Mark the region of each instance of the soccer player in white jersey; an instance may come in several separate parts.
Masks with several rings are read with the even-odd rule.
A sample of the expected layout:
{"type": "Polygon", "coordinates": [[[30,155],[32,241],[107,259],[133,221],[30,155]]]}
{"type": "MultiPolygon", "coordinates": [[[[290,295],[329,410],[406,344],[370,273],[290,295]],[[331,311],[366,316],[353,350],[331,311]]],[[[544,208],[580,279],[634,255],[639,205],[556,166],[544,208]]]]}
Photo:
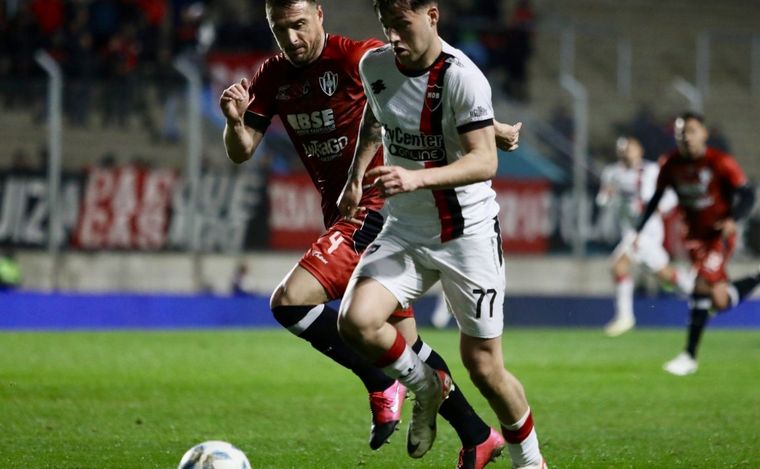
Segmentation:
{"type": "Polygon", "coordinates": [[[655,274],[660,281],[686,294],[690,294],[694,284],[694,273],[679,270],[669,264],[670,258],[663,246],[664,238],[664,226],[661,214],[674,209],[678,199],[672,191],[668,191],[660,203],[658,212],[652,217],[636,242],[636,224],[644,208],[654,193],[660,165],[643,159],[643,148],[638,140],[632,137],[621,136],[616,143],[617,162],[609,165],[602,172],[600,189],[596,198],[597,204],[615,209],[620,228],[622,239],[613,252],[611,273],[615,284],[615,310],[613,319],[605,326],[604,333],[611,337],[618,336],[632,329],[636,324],[633,306],[634,283],[631,272],[633,266],[643,266],[655,274]]]}
{"type": "MultiPolygon", "coordinates": [[[[388,198],[386,205],[388,213],[381,233],[367,249],[354,272],[340,308],[339,329],[346,342],[417,394],[407,438],[407,451],[411,457],[422,457],[435,440],[437,410],[452,388],[450,376],[425,364],[386,319],[400,305],[411,304],[439,280],[460,329],[461,358],[473,381],[498,416],[514,467],[545,467],[524,389],[520,382],[504,368],[501,344],[505,275],[497,217],[499,207],[489,183],[497,168],[490,85],[482,73],[463,53],[444,42],[436,33],[440,15],[436,0],[375,0],[374,6],[390,44],[366,53],[359,65],[368,100],[349,177],[338,203],[342,215],[352,220],[360,214],[363,189],[371,185],[388,198]],[[365,171],[380,144],[384,147],[385,165],[365,171]]],[[[479,468],[497,455],[491,453],[479,468]]]]}

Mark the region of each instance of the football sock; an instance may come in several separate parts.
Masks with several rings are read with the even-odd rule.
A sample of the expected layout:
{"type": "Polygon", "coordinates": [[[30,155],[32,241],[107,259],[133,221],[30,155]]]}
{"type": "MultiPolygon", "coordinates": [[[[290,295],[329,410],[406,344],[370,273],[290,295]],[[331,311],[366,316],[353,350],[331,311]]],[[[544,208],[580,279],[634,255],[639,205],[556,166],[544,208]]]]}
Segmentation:
{"type": "Polygon", "coordinates": [[[429,366],[424,363],[417,354],[412,351],[400,333],[396,330],[396,337],[394,343],[389,350],[377,360],[376,365],[384,371],[387,375],[399,380],[408,388],[418,394],[425,395],[441,390],[436,390],[435,387],[441,385],[435,375],[436,372],[429,366]]]}
{"type": "Polygon", "coordinates": [[[729,295],[731,299],[731,306],[736,306],[746,298],[760,283],[760,274],[756,274],[751,276],[745,277],[734,282],[729,287],[729,295]]]}
{"type": "Polygon", "coordinates": [[[615,278],[615,319],[626,318],[633,318],[633,292],[634,286],[632,277],[626,274],[615,278]]]}
{"type": "Polygon", "coordinates": [[[272,309],[275,318],[280,324],[297,336],[307,341],[316,349],[334,361],[356,374],[365,386],[368,392],[374,392],[383,391],[393,384],[394,380],[359,355],[341,340],[337,328],[338,312],[324,304],[305,306],[278,306],[272,309]]]}
{"type": "Polygon", "coordinates": [[[688,329],[688,334],[686,351],[692,358],[696,359],[698,346],[704,329],[708,321],[709,315],[709,309],[712,303],[709,296],[694,294],[690,302],[690,321],[688,329]]]}
{"type": "Polygon", "coordinates": [[[515,423],[507,425],[502,423],[502,430],[512,462],[512,467],[520,467],[534,465],[539,465],[541,462],[541,457],[537,435],[534,427],[530,408],[525,415],[515,423]]]}
{"type": "MultiPolygon", "coordinates": [[[[477,415],[459,388],[455,383],[454,389],[440,407],[439,412],[452,426],[458,435],[464,448],[473,447],[485,441],[490,434],[490,427],[477,415]]],[[[444,359],[419,337],[411,349],[427,364],[435,369],[443,370],[452,375],[444,359]]]]}

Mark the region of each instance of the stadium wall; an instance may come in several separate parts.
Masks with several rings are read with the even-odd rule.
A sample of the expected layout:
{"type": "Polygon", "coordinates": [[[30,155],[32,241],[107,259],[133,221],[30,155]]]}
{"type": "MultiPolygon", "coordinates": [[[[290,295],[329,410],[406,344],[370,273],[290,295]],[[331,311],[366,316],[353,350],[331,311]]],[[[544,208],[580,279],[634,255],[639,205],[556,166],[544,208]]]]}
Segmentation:
{"type": "MultiPolygon", "coordinates": [[[[49,276],[50,260],[45,253],[22,252],[17,255],[24,271],[24,284],[20,290],[0,292],[0,330],[30,330],[267,327],[276,327],[268,308],[268,295],[298,259],[299,253],[276,254],[266,253],[233,256],[207,255],[197,259],[204,292],[194,291],[193,258],[187,255],[127,253],[119,254],[65,254],[60,258],[60,288],[53,293],[49,276]],[[250,274],[243,283],[248,295],[231,295],[233,274],[241,261],[248,266],[250,274]]],[[[571,327],[601,327],[612,315],[612,286],[608,276],[606,258],[592,258],[580,261],[567,257],[512,257],[508,258],[508,295],[505,307],[506,326],[571,327]]],[[[642,327],[682,327],[687,321],[687,308],[684,300],[668,296],[641,294],[636,299],[637,320],[642,327]]],[[[760,296],[753,298],[729,314],[717,316],[712,323],[716,327],[743,328],[760,328],[760,296]]],[[[429,326],[431,314],[438,301],[435,292],[415,304],[418,322],[429,326]]],[[[731,267],[731,275],[740,276],[757,269],[757,262],[737,261],[731,267]]]]}
{"type": "MultiPolygon", "coordinates": [[[[268,308],[268,296],[258,294],[241,296],[130,294],[48,294],[24,292],[0,292],[0,330],[87,330],[237,328],[278,327],[268,308]]],[[[505,304],[505,326],[510,327],[601,327],[611,316],[612,298],[567,296],[509,295],[505,304]]],[[[637,298],[635,306],[638,324],[642,327],[684,327],[688,316],[685,301],[673,298],[637,298]]],[[[734,328],[760,328],[760,300],[753,300],[744,303],[730,313],[717,316],[711,322],[711,327],[734,328]]],[[[435,296],[426,296],[414,304],[418,324],[429,327],[431,314],[438,300],[435,296]]],[[[454,322],[450,321],[449,327],[454,327],[454,322]]]]}

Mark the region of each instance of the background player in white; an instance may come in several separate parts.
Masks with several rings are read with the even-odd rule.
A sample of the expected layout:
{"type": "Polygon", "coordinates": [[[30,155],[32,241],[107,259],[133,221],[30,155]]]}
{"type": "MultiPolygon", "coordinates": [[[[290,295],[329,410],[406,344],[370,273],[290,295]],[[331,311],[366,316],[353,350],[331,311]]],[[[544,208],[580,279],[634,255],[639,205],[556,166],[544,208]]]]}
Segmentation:
{"type": "Polygon", "coordinates": [[[438,36],[439,6],[435,0],[374,0],[375,8],[390,44],[365,54],[359,67],[368,100],[348,181],[338,202],[342,214],[349,219],[361,215],[363,188],[379,188],[387,200],[388,215],[381,233],[367,249],[354,272],[342,304],[339,321],[340,333],[353,347],[415,392],[416,399],[407,439],[407,450],[411,457],[421,457],[432,446],[436,432],[435,413],[452,388],[448,374],[425,365],[387,320],[399,305],[405,306],[421,296],[439,279],[459,325],[461,356],[470,376],[499,418],[514,467],[545,467],[522,384],[504,368],[501,343],[505,276],[497,216],[499,208],[489,182],[497,167],[490,85],[480,71],[461,51],[452,48],[438,36]],[[365,171],[382,143],[386,165],[365,171]]]}
{"type": "Polygon", "coordinates": [[[636,138],[623,136],[616,141],[616,150],[618,161],[605,167],[602,173],[600,189],[596,198],[597,205],[612,208],[619,223],[622,239],[612,254],[612,274],[615,285],[615,310],[613,319],[603,328],[607,335],[612,337],[620,335],[633,328],[636,322],[633,307],[634,282],[631,272],[633,267],[644,266],[662,282],[677,289],[686,294],[690,294],[693,288],[694,274],[679,270],[669,264],[670,258],[663,245],[664,239],[664,225],[661,215],[675,208],[678,200],[672,191],[668,191],[659,204],[659,209],[645,229],[641,233],[637,242],[635,228],[642,211],[655,191],[659,165],[643,159],[643,147],[636,138]]]}

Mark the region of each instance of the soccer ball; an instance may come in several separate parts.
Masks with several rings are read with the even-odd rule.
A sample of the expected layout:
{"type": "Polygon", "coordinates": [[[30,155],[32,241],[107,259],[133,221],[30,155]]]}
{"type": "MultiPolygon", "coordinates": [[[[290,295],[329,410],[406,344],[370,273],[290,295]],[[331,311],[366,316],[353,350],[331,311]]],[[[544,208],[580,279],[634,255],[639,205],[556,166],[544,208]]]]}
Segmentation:
{"type": "Polygon", "coordinates": [[[220,441],[207,441],[196,445],[187,451],[182,458],[177,469],[251,469],[249,461],[243,452],[228,442],[220,441]]]}

